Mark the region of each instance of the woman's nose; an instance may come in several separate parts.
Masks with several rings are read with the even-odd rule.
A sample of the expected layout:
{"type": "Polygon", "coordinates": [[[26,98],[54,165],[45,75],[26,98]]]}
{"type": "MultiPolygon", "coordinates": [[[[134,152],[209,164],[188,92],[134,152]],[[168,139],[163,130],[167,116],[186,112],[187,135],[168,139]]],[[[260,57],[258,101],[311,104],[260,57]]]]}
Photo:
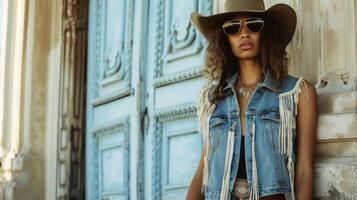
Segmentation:
{"type": "Polygon", "coordinates": [[[239,34],[241,38],[245,38],[249,37],[249,32],[246,27],[246,26],[242,24],[242,26],[239,34]]]}

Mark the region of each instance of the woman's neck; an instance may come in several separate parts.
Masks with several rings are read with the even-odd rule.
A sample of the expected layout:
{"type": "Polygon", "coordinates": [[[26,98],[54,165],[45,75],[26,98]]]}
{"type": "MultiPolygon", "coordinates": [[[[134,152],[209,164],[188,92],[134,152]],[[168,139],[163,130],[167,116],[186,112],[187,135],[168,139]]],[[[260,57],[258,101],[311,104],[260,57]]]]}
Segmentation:
{"type": "Polygon", "coordinates": [[[243,60],[239,60],[240,74],[240,78],[242,82],[245,87],[249,87],[255,85],[259,80],[263,72],[262,68],[261,63],[258,59],[245,59],[243,60]]]}

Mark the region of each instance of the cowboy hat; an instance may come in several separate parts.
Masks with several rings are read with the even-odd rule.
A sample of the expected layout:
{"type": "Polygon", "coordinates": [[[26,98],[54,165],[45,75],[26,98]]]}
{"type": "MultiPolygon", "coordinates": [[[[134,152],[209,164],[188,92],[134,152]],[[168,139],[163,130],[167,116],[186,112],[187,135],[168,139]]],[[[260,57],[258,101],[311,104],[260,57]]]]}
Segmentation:
{"type": "Polygon", "coordinates": [[[225,10],[216,14],[208,16],[204,16],[194,11],[191,15],[191,21],[197,29],[204,37],[208,41],[213,30],[221,27],[222,24],[226,21],[233,18],[238,15],[244,14],[248,15],[259,16],[265,20],[276,26],[280,40],[283,45],[287,45],[291,40],[293,36],[295,31],[297,18],[295,12],[293,8],[286,4],[277,4],[273,6],[266,10],[263,0],[226,0],[225,5],[225,10]]]}

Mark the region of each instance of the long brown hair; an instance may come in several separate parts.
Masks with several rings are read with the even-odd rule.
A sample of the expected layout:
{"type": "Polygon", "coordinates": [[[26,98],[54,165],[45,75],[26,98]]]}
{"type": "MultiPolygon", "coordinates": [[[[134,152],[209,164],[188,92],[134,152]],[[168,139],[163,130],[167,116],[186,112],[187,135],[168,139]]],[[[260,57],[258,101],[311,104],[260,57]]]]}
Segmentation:
{"type": "MultiPolygon", "coordinates": [[[[205,87],[211,91],[210,103],[215,103],[224,97],[223,89],[226,83],[226,80],[239,70],[238,58],[233,54],[227,37],[221,28],[218,28],[212,32],[205,54],[205,60],[202,72],[206,79],[206,84],[210,84],[211,81],[215,81],[217,84],[211,84],[210,87],[205,87]]],[[[275,26],[274,26],[265,18],[265,24],[260,36],[260,42],[261,48],[260,57],[263,69],[263,73],[265,73],[267,67],[271,68],[273,73],[274,78],[281,81],[287,74],[288,56],[287,58],[286,46],[281,43],[280,40],[279,32],[275,26]]]]}

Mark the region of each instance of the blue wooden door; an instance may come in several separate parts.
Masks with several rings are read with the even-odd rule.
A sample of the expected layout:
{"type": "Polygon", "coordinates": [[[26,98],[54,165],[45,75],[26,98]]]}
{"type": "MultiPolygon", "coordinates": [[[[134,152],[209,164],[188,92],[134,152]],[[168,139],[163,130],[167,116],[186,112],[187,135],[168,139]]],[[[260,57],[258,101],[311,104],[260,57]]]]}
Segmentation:
{"type": "Polygon", "coordinates": [[[86,199],[146,199],[150,200],[171,199],[184,199],[188,186],[197,167],[202,146],[201,136],[198,131],[195,102],[196,96],[203,83],[200,71],[202,67],[205,44],[204,40],[199,36],[190,22],[189,18],[191,11],[198,11],[209,15],[212,11],[212,0],[156,0],[146,1],[124,0],[90,0],[88,56],[86,150],[86,199]]]}

